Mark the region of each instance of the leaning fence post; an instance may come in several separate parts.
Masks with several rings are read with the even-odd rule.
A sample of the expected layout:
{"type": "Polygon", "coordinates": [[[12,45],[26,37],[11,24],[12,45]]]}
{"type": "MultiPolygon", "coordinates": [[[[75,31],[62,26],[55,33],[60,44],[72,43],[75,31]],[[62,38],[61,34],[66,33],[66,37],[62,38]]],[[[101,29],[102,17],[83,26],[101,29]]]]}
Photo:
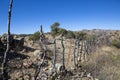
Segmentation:
{"type": "Polygon", "coordinates": [[[8,14],[8,29],[7,42],[7,48],[4,54],[4,56],[2,64],[2,70],[3,80],[5,80],[7,77],[6,68],[5,70],[6,66],[6,62],[7,58],[6,60],[7,56],[7,52],[8,53],[10,48],[8,47],[10,47],[9,42],[10,38],[9,40],[10,34],[10,24],[11,18],[12,6],[13,0],[10,0],[10,2],[8,14]]]}
{"type": "Polygon", "coordinates": [[[64,55],[65,49],[63,41],[63,34],[65,33],[62,33],[61,38],[62,51],[62,71],[66,70],[65,69],[65,60],[64,55]]]}
{"type": "Polygon", "coordinates": [[[39,74],[43,63],[45,59],[45,55],[47,48],[45,44],[43,44],[44,36],[42,28],[42,26],[41,24],[40,31],[40,45],[44,45],[43,48],[43,55],[41,63],[38,63],[38,67],[35,72],[34,79],[35,80],[37,80],[37,78],[39,74]]]}

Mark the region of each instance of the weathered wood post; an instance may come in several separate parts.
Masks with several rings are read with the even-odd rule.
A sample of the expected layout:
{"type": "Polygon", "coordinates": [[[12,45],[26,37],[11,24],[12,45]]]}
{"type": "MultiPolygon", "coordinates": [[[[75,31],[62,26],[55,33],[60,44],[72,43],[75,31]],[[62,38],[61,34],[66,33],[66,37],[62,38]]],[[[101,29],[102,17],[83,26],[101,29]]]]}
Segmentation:
{"type": "Polygon", "coordinates": [[[42,24],[40,27],[40,39],[39,39],[42,43],[43,39],[43,35],[42,24]]]}
{"type": "Polygon", "coordinates": [[[7,42],[7,48],[4,54],[4,56],[2,64],[2,70],[3,80],[7,79],[6,66],[7,68],[6,64],[6,59],[7,61],[6,57],[7,59],[7,54],[9,51],[10,47],[9,43],[10,39],[10,28],[11,16],[12,8],[13,0],[10,0],[10,2],[8,14],[8,29],[7,42]]]}
{"type": "Polygon", "coordinates": [[[89,54],[89,41],[87,39],[85,45],[86,45],[85,48],[87,54],[89,54]]]}
{"type": "Polygon", "coordinates": [[[40,46],[43,45],[43,54],[42,61],[38,63],[38,66],[35,72],[34,79],[35,80],[37,80],[37,78],[40,72],[42,65],[43,64],[45,59],[45,55],[47,48],[45,44],[43,43],[44,39],[44,34],[43,33],[42,26],[41,24],[40,31],[40,46]]]}
{"type": "Polygon", "coordinates": [[[61,36],[61,40],[62,50],[62,71],[66,70],[65,69],[65,58],[64,57],[65,49],[63,41],[63,37],[64,31],[61,36]]]}
{"type": "Polygon", "coordinates": [[[70,67],[69,62],[70,64],[71,55],[72,49],[72,45],[73,41],[71,40],[70,39],[69,51],[67,57],[67,65],[66,63],[68,69],[70,67]]]}
{"type": "Polygon", "coordinates": [[[75,55],[76,51],[76,44],[77,40],[75,40],[74,42],[74,46],[73,55],[74,65],[76,68],[76,58],[75,60],[76,57],[76,53],[75,55]]]}
{"type": "Polygon", "coordinates": [[[56,39],[54,35],[53,45],[54,44],[53,54],[54,54],[52,65],[52,70],[51,74],[52,72],[51,76],[51,80],[55,80],[55,78],[57,77],[57,73],[56,69],[57,71],[56,66],[56,39]]]}
{"type": "Polygon", "coordinates": [[[88,53],[92,52],[91,51],[91,41],[92,40],[88,39],[87,44],[88,53]]]}
{"type": "Polygon", "coordinates": [[[80,53],[79,50],[80,52],[79,46],[80,48],[80,40],[78,38],[77,45],[77,64],[79,64],[80,55],[79,57],[80,53]]]}
{"type": "Polygon", "coordinates": [[[82,57],[83,51],[83,39],[81,42],[80,54],[80,61],[82,61],[82,57]]]}
{"type": "Polygon", "coordinates": [[[85,62],[86,60],[86,58],[88,53],[87,44],[87,40],[85,40],[83,46],[84,46],[83,59],[85,62]]]}
{"type": "Polygon", "coordinates": [[[55,37],[53,42],[54,44],[54,53],[53,66],[53,70],[57,71],[56,70],[56,40],[55,37]]]}

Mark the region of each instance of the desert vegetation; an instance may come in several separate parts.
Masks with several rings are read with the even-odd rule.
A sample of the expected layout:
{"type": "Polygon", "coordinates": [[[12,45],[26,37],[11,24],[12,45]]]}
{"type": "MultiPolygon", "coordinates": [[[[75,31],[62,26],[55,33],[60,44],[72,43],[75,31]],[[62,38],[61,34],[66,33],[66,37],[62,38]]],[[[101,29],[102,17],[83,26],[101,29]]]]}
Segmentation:
{"type": "MultiPolygon", "coordinates": [[[[8,79],[25,79],[46,80],[51,80],[62,79],[69,80],[74,79],[76,80],[81,79],[88,80],[86,79],[95,80],[93,79],[100,80],[118,80],[119,78],[119,60],[120,62],[119,57],[120,56],[119,51],[119,42],[119,38],[114,38],[113,34],[116,34],[113,30],[109,31],[105,31],[105,33],[99,34],[99,32],[91,30],[92,31],[84,31],[74,32],[72,31],[71,37],[67,37],[66,34],[68,34],[63,32],[61,33],[53,36],[53,33],[51,36],[52,31],[49,33],[43,33],[43,30],[39,30],[41,31],[38,31],[33,34],[24,36],[24,43],[22,51],[10,50],[7,55],[7,67],[6,72],[8,73],[7,76],[8,79]],[[31,40],[31,36],[35,38],[31,40]],[[113,37],[109,37],[107,36],[112,36],[113,37]],[[37,36],[35,35],[37,32],[37,36]],[[94,33],[98,33],[97,35],[94,33]]],[[[2,63],[3,55],[2,54],[1,56],[1,65],[2,63]]],[[[16,35],[13,36],[21,37],[22,36],[16,35]]],[[[67,32],[68,31],[64,29],[64,31],[66,31],[67,32]]],[[[3,52],[0,53],[3,54],[5,53],[3,52]]]]}
{"type": "Polygon", "coordinates": [[[32,34],[11,34],[10,29],[10,22],[12,6],[12,0],[10,0],[10,5],[8,15],[8,30],[7,34],[4,34],[0,36],[0,80],[119,80],[120,78],[120,31],[118,30],[108,30],[96,29],[90,30],[72,31],[61,28],[59,22],[54,22],[50,27],[51,31],[48,33],[44,33],[44,26],[41,25],[36,32],[32,34]]]}

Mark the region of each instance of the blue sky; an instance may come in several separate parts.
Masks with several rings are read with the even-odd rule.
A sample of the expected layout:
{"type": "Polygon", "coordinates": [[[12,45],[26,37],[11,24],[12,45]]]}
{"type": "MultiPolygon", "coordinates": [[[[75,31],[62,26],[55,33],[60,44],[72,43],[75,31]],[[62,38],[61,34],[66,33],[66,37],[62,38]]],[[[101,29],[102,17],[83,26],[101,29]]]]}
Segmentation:
{"type": "MultiPolygon", "coordinates": [[[[11,33],[21,34],[21,33],[25,34],[34,33],[34,32],[39,30],[40,25],[43,25],[44,32],[49,32],[50,30],[50,25],[54,23],[54,22],[58,22],[60,23],[60,27],[64,28],[68,30],[78,31],[84,29],[109,29],[120,30],[120,0],[13,0],[13,5],[11,21],[11,33]]],[[[7,32],[7,20],[8,14],[9,0],[0,0],[0,34],[7,32]]]]}

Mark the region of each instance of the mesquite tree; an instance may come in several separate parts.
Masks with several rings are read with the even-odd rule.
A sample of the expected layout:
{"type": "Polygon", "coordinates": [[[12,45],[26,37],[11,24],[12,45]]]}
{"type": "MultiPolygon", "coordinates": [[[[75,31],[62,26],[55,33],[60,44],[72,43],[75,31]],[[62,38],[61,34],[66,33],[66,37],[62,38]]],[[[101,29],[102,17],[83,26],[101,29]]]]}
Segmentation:
{"type": "Polygon", "coordinates": [[[4,56],[2,64],[2,70],[3,80],[5,80],[7,78],[6,71],[6,66],[7,68],[6,64],[6,59],[7,61],[6,57],[7,59],[7,54],[9,51],[10,47],[9,43],[10,39],[10,26],[11,18],[12,6],[13,0],[10,0],[10,2],[8,14],[8,29],[7,42],[7,48],[4,54],[4,56]]]}

